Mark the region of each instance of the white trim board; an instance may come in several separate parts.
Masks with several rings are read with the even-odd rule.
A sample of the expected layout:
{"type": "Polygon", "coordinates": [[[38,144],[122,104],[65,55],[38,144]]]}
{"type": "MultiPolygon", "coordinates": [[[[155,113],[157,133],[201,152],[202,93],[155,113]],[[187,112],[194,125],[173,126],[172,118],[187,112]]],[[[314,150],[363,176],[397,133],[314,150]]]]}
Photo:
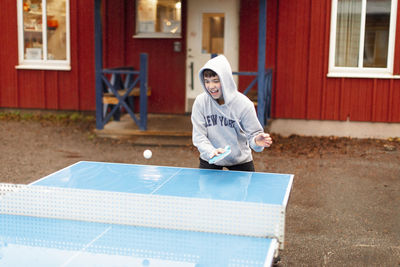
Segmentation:
{"type": "Polygon", "coordinates": [[[311,120],[289,119],[273,119],[268,126],[268,132],[275,134],[279,134],[286,137],[292,135],[317,136],[334,136],[341,137],[364,138],[384,139],[396,137],[400,137],[400,123],[365,122],[345,121],[333,121],[311,120]]]}

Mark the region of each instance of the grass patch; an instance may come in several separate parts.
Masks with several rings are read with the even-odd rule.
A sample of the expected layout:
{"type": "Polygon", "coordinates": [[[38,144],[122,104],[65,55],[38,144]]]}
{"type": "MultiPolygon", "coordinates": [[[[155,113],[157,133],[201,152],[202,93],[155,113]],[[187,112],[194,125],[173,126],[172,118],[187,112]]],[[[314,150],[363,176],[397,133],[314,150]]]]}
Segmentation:
{"type": "Polygon", "coordinates": [[[60,112],[52,113],[33,113],[27,112],[13,111],[11,112],[0,112],[0,120],[5,121],[34,121],[43,122],[66,123],[95,123],[95,117],[92,115],[88,115],[81,113],[77,112],[67,113],[58,113],[60,112]]]}

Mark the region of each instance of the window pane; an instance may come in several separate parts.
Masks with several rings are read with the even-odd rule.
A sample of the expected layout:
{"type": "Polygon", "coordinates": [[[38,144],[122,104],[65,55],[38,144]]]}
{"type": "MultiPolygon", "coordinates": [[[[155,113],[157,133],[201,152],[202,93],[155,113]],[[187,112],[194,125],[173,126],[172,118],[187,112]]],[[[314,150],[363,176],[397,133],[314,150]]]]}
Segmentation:
{"type": "Polygon", "coordinates": [[[387,67],[388,46],[389,38],[390,13],[391,9],[391,0],[367,0],[366,15],[365,38],[364,46],[364,50],[363,67],[380,67],[384,68],[387,67]]]}
{"type": "Polygon", "coordinates": [[[202,53],[216,54],[220,54],[224,53],[224,14],[205,13],[203,14],[202,37],[202,53]]]}
{"type": "Polygon", "coordinates": [[[23,18],[24,32],[23,30],[24,38],[24,58],[30,60],[43,60],[43,54],[42,47],[43,49],[42,30],[42,15],[41,0],[23,0],[23,18]]]}
{"type": "Polygon", "coordinates": [[[30,60],[67,60],[67,54],[66,11],[66,0],[23,0],[24,40],[24,58],[30,60]],[[46,23],[43,28],[43,9],[46,5],[45,19],[46,18],[46,23]],[[46,37],[47,41],[46,45],[43,44],[43,38],[46,37]],[[47,54],[45,52],[47,47],[47,54]]]}
{"type": "Polygon", "coordinates": [[[337,24],[336,33],[335,66],[340,67],[358,67],[359,48],[360,36],[361,14],[361,0],[338,0],[337,9],[337,24]]]}
{"type": "Polygon", "coordinates": [[[48,53],[47,55],[49,60],[66,60],[66,0],[48,0],[47,3],[47,47],[48,53]]]}
{"type": "Polygon", "coordinates": [[[162,33],[177,34],[181,33],[181,0],[139,0],[137,3],[137,18],[136,33],[162,33]]]}

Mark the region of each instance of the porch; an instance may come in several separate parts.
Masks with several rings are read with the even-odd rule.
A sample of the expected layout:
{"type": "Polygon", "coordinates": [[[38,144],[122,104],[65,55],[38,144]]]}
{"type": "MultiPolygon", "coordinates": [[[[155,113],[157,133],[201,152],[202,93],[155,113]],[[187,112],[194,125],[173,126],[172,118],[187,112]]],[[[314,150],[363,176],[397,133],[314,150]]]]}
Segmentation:
{"type": "MultiPolygon", "coordinates": [[[[150,117],[148,109],[148,101],[149,89],[155,81],[148,79],[148,62],[147,55],[150,53],[144,49],[140,50],[140,67],[136,70],[104,69],[103,60],[103,32],[101,8],[102,0],[94,0],[95,6],[95,40],[96,106],[96,127],[99,133],[104,128],[104,133],[116,127],[124,131],[128,130],[143,130],[142,136],[148,135],[152,128],[148,125],[150,117]],[[135,88],[135,84],[127,85],[122,81],[123,86],[113,82],[113,77],[117,75],[135,75],[139,76],[134,82],[141,86],[136,88],[139,93],[135,96],[140,98],[135,110],[132,103],[137,103],[128,98],[135,88]],[[139,126],[132,125],[126,128],[127,122],[123,123],[117,127],[117,123],[111,123],[111,126],[107,125],[112,116],[117,121],[121,108],[128,112],[131,119],[139,126]],[[112,102],[105,102],[106,97],[113,97],[112,102]],[[111,78],[105,77],[105,74],[111,74],[111,78]],[[140,114],[135,113],[139,107],[140,114]],[[105,97],[104,93],[109,94],[105,97]]],[[[267,0],[259,0],[258,33],[257,71],[245,70],[237,71],[233,72],[234,75],[243,76],[252,76],[243,93],[247,95],[255,102],[258,118],[261,124],[265,126],[271,114],[272,82],[272,69],[266,68],[266,32],[267,0]]],[[[154,85],[154,97],[162,91],[154,85]]],[[[162,110],[157,112],[162,113],[166,111],[162,110]]],[[[138,133],[130,132],[133,134],[138,135],[138,133]]],[[[172,113],[177,114],[174,110],[172,113]]],[[[179,88],[175,86],[173,88],[179,88]]]]}
{"type": "Polygon", "coordinates": [[[128,114],[124,114],[120,119],[120,121],[111,121],[106,124],[102,130],[96,129],[95,132],[97,136],[102,137],[120,139],[128,139],[137,145],[151,145],[174,146],[191,146],[192,142],[191,138],[192,134],[192,127],[190,115],[148,114],[147,127],[146,131],[141,130],[128,114]]]}

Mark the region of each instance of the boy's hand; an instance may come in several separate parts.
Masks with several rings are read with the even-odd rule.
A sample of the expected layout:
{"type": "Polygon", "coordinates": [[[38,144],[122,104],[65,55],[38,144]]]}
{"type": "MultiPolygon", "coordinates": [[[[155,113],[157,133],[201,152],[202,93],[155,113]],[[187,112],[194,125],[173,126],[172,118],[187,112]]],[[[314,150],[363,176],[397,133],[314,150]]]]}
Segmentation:
{"type": "Polygon", "coordinates": [[[272,143],[272,139],[269,134],[265,133],[261,133],[255,137],[255,143],[259,146],[266,147],[270,147],[272,143]]]}
{"type": "Polygon", "coordinates": [[[224,148],[217,148],[217,150],[216,148],[212,154],[211,153],[210,159],[214,157],[220,155],[218,154],[222,154],[226,151],[225,150],[224,148]]]}

